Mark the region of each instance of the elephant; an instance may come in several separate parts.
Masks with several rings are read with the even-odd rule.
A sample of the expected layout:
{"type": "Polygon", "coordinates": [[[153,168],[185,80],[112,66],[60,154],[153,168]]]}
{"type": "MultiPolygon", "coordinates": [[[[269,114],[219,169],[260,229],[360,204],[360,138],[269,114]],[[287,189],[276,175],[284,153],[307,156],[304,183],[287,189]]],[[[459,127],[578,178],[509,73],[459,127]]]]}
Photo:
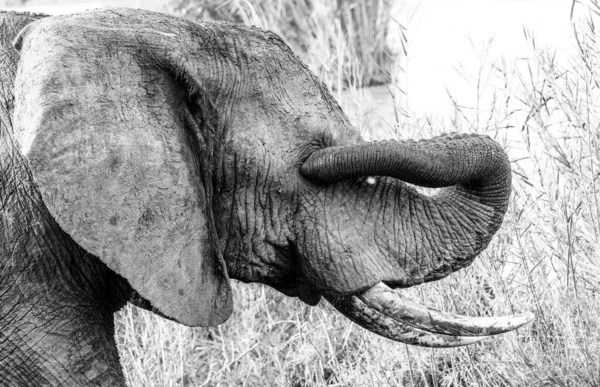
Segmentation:
{"type": "Polygon", "coordinates": [[[2,109],[0,137],[1,200],[0,301],[0,384],[14,386],[125,386],[115,341],[113,315],[129,301],[187,326],[214,326],[227,320],[232,312],[231,280],[262,283],[313,306],[324,298],[342,314],[368,330],[403,343],[433,347],[463,346],[517,328],[533,320],[531,313],[500,317],[463,317],[428,308],[401,295],[397,290],[441,279],[470,264],[487,245],[500,226],[511,194],[510,160],[499,144],[487,136],[451,134],[420,141],[365,142],[325,87],[276,34],[253,27],[222,22],[195,22],[164,14],[120,7],[52,17],[22,13],[2,13],[2,109]],[[440,189],[430,196],[421,193],[409,184],[440,189]]]}

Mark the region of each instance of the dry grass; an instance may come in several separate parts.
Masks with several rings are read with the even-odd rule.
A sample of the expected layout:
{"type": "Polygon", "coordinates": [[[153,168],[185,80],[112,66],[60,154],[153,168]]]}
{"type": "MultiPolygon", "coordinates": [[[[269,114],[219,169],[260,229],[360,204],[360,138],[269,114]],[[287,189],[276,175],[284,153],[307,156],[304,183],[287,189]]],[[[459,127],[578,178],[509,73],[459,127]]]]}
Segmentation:
{"type": "MultiPolygon", "coordinates": [[[[600,48],[596,42],[595,25],[590,21],[578,24],[578,54],[565,64],[558,64],[551,52],[537,52],[535,58],[510,68],[497,63],[475,75],[474,92],[492,94],[491,105],[466,108],[457,103],[455,119],[448,124],[429,118],[411,118],[399,113],[399,138],[426,137],[450,130],[485,133],[503,143],[513,163],[514,193],[503,227],[488,248],[472,266],[444,280],[407,290],[412,298],[440,309],[471,315],[498,315],[530,310],[537,314],[534,324],[486,343],[455,349],[432,350],[398,344],[366,332],[334,312],[325,302],[313,309],[263,286],[234,284],[235,313],[227,323],[211,329],[188,329],[129,306],[117,316],[118,336],[124,366],[131,386],[524,386],[600,386],[600,189],[600,62],[600,48]]],[[[360,113],[354,112],[356,122],[369,123],[360,113]]],[[[360,129],[371,134],[373,128],[363,124],[360,129]]]]}
{"type": "Polygon", "coordinates": [[[391,50],[387,41],[390,11],[392,0],[232,0],[225,1],[214,0],[172,0],[170,10],[193,20],[224,20],[244,23],[273,31],[284,38],[293,50],[322,80],[328,87],[339,89],[350,86],[357,87],[364,85],[387,83],[391,80],[389,70],[397,53],[391,50]]]}

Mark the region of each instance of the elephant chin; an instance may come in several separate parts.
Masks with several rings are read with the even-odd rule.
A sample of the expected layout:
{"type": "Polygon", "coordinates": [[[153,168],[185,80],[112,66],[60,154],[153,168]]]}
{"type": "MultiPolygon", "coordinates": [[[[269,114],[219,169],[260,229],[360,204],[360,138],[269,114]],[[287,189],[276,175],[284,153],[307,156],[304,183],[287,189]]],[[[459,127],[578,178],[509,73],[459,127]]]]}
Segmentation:
{"type": "Polygon", "coordinates": [[[490,336],[512,331],[534,320],[534,316],[531,312],[516,315],[500,317],[471,317],[455,315],[428,308],[400,295],[381,282],[359,294],[348,296],[339,296],[325,295],[326,299],[339,311],[348,318],[364,328],[387,338],[403,343],[427,347],[453,347],[471,344],[486,339],[490,336]]]}
{"type": "Polygon", "coordinates": [[[272,284],[270,286],[280,292],[287,296],[292,297],[296,297],[303,302],[310,306],[316,306],[320,302],[321,298],[321,293],[313,287],[304,281],[300,281],[292,284],[292,286],[285,287],[272,284]]]}

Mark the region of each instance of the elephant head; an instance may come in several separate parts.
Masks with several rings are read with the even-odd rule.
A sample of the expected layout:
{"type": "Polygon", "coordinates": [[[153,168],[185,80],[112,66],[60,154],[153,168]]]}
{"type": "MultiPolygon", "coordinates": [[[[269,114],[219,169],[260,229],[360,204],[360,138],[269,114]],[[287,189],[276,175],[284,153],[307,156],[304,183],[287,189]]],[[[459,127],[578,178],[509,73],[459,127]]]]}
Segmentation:
{"type": "MultiPolygon", "coordinates": [[[[111,9],[43,19],[27,25],[13,42],[21,56],[14,84],[15,104],[12,125],[2,132],[3,201],[5,242],[0,264],[9,269],[16,257],[22,260],[51,256],[53,267],[33,270],[34,265],[19,266],[28,290],[48,293],[48,282],[60,283],[61,301],[69,306],[83,293],[89,300],[77,306],[104,321],[134,293],[142,297],[145,306],[188,326],[211,326],[227,320],[233,307],[229,279],[264,283],[314,306],[324,296],[342,313],[369,330],[402,342],[428,346],[464,345],[518,327],[531,320],[531,315],[475,319],[450,315],[420,306],[391,290],[440,279],[467,265],[485,248],[501,223],[511,191],[511,166],[499,145],[485,135],[448,135],[424,141],[364,143],[327,90],[277,35],[251,27],[224,23],[196,23],[171,16],[139,10],[111,9]],[[443,188],[433,196],[422,195],[406,184],[443,188]],[[11,219],[18,219],[21,231],[16,231],[11,219]]],[[[110,371],[111,360],[94,364],[93,357],[75,360],[61,352],[52,356],[93,381],[110,371]]],[[[27,325],[29,316],[23,311],[10,325],[27,325]]],[[[107,343],[114,346],[108,331],[91,346],[107,343]]],[[[66,326],[77,329],[71,313],[62,313],[66,326]]],[[[29,295],[10,305],[22,305],[39,296],[29,295]]],[[[74,338],[69,345],[83,345],[74,338]]],[[[0,289],[9,287],[5,279],[0,289]]]]}

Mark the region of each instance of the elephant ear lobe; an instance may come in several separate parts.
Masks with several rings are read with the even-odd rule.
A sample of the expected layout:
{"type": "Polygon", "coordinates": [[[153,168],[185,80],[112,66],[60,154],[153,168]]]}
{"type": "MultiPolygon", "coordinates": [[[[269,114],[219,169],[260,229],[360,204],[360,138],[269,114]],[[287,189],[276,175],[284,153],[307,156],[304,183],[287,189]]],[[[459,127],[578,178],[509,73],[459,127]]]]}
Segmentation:
{"type": "Polygon", "coordinates": [[[73,35],[64,37],[54,34],[60,29],[47,27],[44,20],[21,41],[21,60],[16,81],[15,133],[22,152],[27,158],[34,178],[47,208],[63,230],[88,252],[100,258],[110,268],[128,280],[132,287],[162,313],[188,326],[208,326],[222,323],[230,316],[232,308],[231,290],[212,219],[210,182],[204,182],[201,161],[202,146],[183,120],[188,98],[185,88],[169,73],[139,62],[135,53],[105,45],[73,43],[86,40],[73,35]]]}

